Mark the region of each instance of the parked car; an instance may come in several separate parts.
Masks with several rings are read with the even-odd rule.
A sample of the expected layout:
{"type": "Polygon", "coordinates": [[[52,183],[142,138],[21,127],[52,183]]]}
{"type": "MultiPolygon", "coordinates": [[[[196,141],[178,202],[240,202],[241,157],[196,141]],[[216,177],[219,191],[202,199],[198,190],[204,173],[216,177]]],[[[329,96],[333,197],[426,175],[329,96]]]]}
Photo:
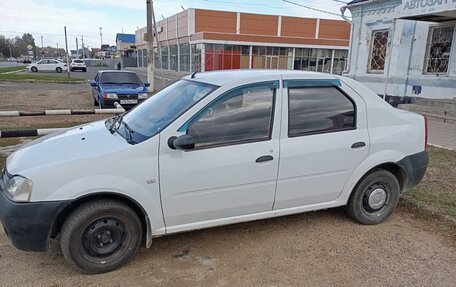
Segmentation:
{"type": "Polygon", "coordinates": [[[139,78],[136,73],[128,71],[107,70],[98,72],[93,81],[91,82],[94,105],[103,108],[115,108],[115,101],[122,105],[125,109],[129,109],[148,98],[149,95],[147,87],[151,85],[148,83],[143,83],[139,78]]]}
{"type": "Polygon", "coordinates": [[[18,57],[16,60],[17,63],[22,63],[27,64],[32,63],[32,62],[31,58],[23,57],[25,58],[18,57]]]}
{"type": "Polygon", "coordinates": [[[27,69],[32,72],[45,71],[54,71],[58,73],[61,73],[62,71],[66,71],[68,70],[68,66],[67,64],[62,62],[55,59],[43,59],[39,61],[38,62],[27,65],[27,69]]]}
{"type": "Polygon", "coordinates": [[[87,67],[85,61],[80,59],[73,59],[71,63],[70,64],[70,71],[82,70],[80,71],[85,72],[87,71],[87,67]]]}
{"type": "Polygon", "coordinates": [[[0,218],[8,236],[16,248],[28,251],[44,251],[48,249],[50,240],[60,234],[60,246],[67,261],[83,272],[98,273],[116,269],[133,257],[142,243],[149,247],[153,237],[191,230],[342,206],[346,206],[349,216],[361,224],[377,224],[386,220],[396,208],[400,195],[421,181],[428,164],[426,119],[420,115],[393,108],[360,83],[342,76],[294,71],[249,71],[195,73],[167,87],[127,113],[102,121],[87,124],[40,138],[25,145],[8,157],[0,185],[0,218]]]}

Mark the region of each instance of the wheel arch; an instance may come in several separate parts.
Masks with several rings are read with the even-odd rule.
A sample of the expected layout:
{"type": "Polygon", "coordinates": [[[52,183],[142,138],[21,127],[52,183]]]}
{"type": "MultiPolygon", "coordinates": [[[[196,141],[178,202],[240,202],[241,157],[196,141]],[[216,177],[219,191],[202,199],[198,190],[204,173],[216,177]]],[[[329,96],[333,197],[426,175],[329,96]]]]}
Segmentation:
{"type": "Polygon", "coordinates": [[[363,180],[365,178],[370,174],[375,171],[380,170],[384,170],[388,171],[394,175],[398,181],[399,183],[401,193],[404,189],[406,184],[406,174],[403,168],[398,165],[397,163],[393,162],[386,162],[377,165],[373,167],[366,172],[365,172],[363,176],[360,177],[350,192],[350,196],[351,196],[358,186],[363,180]]]}
{"type": "Polygon", "coordinates": [[[97,199],[112,199],[117,200],[125,204],[131,208],[136,213],[140,220],[144,231],[145,231],[145,239],[146,247],[149,248],[152,242],[152,230],[150,221],[147,213],[143,207],[135,200],[128,196],[112,192],[99,192],[101,193],[96,193],[82,196],[76,199],[70,204],[61,211],[59,213],[54,221],[51,231],[51,237],[55,238],[60,231],[62,226],[66,219],[76,208],[85,203],[97,199]]]}

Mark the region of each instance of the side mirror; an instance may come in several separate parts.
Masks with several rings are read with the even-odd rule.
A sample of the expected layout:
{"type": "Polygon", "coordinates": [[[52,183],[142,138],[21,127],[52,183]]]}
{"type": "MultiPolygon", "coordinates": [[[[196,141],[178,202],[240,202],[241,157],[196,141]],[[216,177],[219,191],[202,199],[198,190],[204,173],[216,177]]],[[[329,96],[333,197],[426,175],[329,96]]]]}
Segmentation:
{"type": "Polygon", "coordinates": [[[94,81],[90,81],[90,86],[95,87],[97,86],[97,83],[94,81]]]}
{"type": "Polygon", "coordinates": [[[195,142],[192,136],[188,135],[181,135],[183,136],[175,137],[170,137],[168,140],[168,146],[172,149],[177,149],[185,151],[187,150],[191,150],[195,148],[195,142]]]}
{"type": "Polygon", "coordinates": [[[146,87],[149,87],[150,85],[150,83],[144,83],[145,88],[146,87]]]}

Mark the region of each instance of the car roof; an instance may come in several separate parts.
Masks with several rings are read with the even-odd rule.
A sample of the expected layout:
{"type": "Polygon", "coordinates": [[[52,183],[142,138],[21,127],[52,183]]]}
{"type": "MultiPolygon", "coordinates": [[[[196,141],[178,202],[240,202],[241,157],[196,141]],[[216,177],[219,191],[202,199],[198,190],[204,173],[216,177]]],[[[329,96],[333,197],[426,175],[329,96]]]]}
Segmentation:
{"type": "Polygon", "coordinates": [[[289,77],[299,77],[303,79],[329,79],[333,80],[338,78],[333,75],[325,73],[321,73],[305,71],[287,70],[269,70],[251,69],[247,70],[229,70],[205,72],[199,72],[195,74],[193,80],[190,75],[183,78],[214,85],[222,86],[232,82],[243,80],[247,80],[250,78],[255,79],[262,76],[274,76],[286,78],[289,77]]]}

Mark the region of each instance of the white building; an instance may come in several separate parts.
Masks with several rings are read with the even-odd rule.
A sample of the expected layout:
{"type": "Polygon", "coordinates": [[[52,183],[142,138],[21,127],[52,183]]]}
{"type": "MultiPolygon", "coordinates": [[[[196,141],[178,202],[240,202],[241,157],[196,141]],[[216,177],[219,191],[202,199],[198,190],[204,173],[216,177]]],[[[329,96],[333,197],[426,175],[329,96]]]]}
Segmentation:
{"type": "Polygon", "coordinates": [[[349,9],[352,15],[352,28],[349,57],[349,66],[346,75],[364,83],[378,94],[397,96],[415,96],[429,98],[456,98],[456,0],[356,0],[349,3],[341,10],[349,9]]]}

